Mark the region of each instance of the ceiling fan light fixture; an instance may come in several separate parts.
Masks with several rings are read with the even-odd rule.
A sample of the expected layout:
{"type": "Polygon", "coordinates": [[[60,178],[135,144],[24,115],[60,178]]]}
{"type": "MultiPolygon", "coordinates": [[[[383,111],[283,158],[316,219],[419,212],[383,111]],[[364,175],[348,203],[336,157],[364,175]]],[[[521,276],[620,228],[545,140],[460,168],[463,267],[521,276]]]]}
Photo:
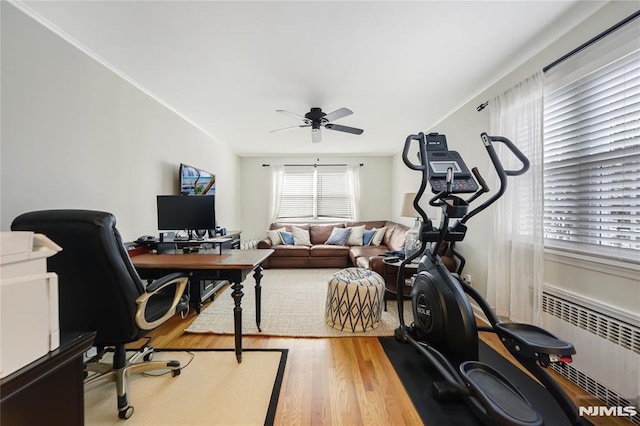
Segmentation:
{"type": "Polygon", "coordinates": [[[321,133],[320,128],[312,128],[311,133],[312,139],[312,143],[317,143],[321,141],[321,133]]]}

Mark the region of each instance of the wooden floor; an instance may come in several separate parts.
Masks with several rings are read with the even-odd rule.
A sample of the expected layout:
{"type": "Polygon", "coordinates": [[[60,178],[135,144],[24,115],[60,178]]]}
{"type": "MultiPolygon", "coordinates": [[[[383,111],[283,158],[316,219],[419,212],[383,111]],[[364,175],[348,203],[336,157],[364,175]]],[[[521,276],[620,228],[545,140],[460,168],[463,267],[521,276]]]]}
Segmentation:
{"type": "MultiPolygon", "coordinates": [[[[422,422],[381,346],[376,338],[289,338],[244,336],[243,348],[288,348],[289,354],[275,420],[275,425],[418,425],[422,422]]],[[[197,315],[192,311],[186,319],[176,316],[150,334],[152,345],[157,348],[234,348],[233,336],[182,333],[197,315]]],[[[562,377],[552,372],[574,401],[588,394],[562,377]]],[[[507,358],[513,360],[493,334],[481,333],[483,340],[507,358]]],[[[632,425],[626,420],[599,417],[590,419],[596,425],[632,425]]],[[[228,292],[223,292],[220,297],[229,297],[228,292]]]]}

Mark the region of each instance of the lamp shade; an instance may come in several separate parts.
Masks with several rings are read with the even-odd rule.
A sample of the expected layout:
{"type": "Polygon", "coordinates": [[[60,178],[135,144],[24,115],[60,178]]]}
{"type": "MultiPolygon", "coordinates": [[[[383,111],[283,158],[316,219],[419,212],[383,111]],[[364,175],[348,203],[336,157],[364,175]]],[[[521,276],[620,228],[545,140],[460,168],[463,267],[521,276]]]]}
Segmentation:
{"type": "Polygon", "coordinates": [[[405,193],[403,199],[402,207],[401,212],[401,216],[406,217],[411,217],[415,218],[419,217],[419,213],[415,209],[413,205],[413,201],[417,193],[405,193]]]}

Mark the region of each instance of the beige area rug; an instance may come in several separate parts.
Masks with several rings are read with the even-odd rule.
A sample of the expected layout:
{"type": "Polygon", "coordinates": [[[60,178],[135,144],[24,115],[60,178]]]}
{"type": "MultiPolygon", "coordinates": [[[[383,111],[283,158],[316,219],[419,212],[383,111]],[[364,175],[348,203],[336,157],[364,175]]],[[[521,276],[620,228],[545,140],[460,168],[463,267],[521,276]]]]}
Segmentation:
{"type": "MultiPolygon", "coordinates": [[[[261,324],[262,334],[258,331],[255,320],[255,282],[251,274],[244,282],[244,295],[241,303],[242,311],[242,335],[262,335],[296,337],[323,337],[392,336],[399,323],[397,312],[397,302],[393,300],[387,301],[387,311],[383,313],[380,325],[372,331],[354,333],[335,329],[325,323],[325,306],[329,278],[340,269],[269,269],[263,271],[262,288],[262,313],[261,324]]],[[[191,333],[233,334],[233,302],[231,291],[228,287],[216,300],[200,313],[194,321],[185,331],[191,333]]],[[[412,317],[410,301],[404,301],[404,314],[405,322],[410,322],[412,317]]]]}
{"type": "Polygon", "coordinates": [[[118,419],[115,384],[108,384],[85,393],[85,424],[89,426],[98,425],[156,426],[197,425],[272,425],[288,350],[243,350],[243,362],[238,364],[233,350],[182,350],[177,351],[163,350],[155,353],[154,360],[179,360],[183,368],[180,375],[172,377],[170,373],[158,376],[138,375],[130,377],[129,392],[129,403],[135,408],[132,417],[125,421],[118,419]]]}

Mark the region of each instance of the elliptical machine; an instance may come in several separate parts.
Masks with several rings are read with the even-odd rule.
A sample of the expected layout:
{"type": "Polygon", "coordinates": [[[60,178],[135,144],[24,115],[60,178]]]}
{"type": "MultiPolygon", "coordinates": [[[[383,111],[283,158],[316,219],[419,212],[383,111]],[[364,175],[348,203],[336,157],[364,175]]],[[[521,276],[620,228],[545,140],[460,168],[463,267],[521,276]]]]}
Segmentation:
{"type": "Polygon", "coordinates": [[[500,188],[491,197],[470,211],[469,204],[490,190],[477,169],[469,170],[459,154],[448,149],[445,135],[420,133],[406,137],[402,160],[410,169],[422,171],[421,185],[412,204],[423,220],[419,236],[421,248],[402,262],[397,275],[397,289],[404,285],[404,270],[406,265],[421,256],[410,294],[414,321],[410,326],[405,325],[403,310],[403,292],[397,292],[398,308],[400,326],[396,329],[395,336],[399,341],[411,343],[434,367],[443,380],[433,383],[433,395],[440,400],[463,399],[479,419],[486,425],[510,425],[531,426],[544,424],[544,420],[521,392],[500,373],[488,365],[478,361],[478,331],[495,332],[509,352],[530,372],[537,378],[558,403],[572,425],[592,425],[589,421],[579,415],[576,407],[564,391],[544,369],[552,363],[569,363],[575,350],[572,344],[561,340],[541,328],[527,324],[501,322],[484,298],[472,287],[460,278],[465,262],[464,257],[455,248],[455,243],[464,239],[467,229],[466,222],[498,200],[506,191],[508,177],[525,174],[529,167],[529,162],[525,155],[507,138],[481,134],[481,138],[500,180],[500,188]],[[425,191],[428,182],[434,195],[428,204],[442,208],[442,220],[436,228],[418,203],[425,191]],[[504,144],[522,163],[519,170],[505,170],[493,146],[497,142],[504,144]],[[459,263],[456,272],[451,274],[437,254],[444,243],[448,243],[459,263]],[[476,302],[490,323],[488,327],[478,326],[468,296],[476,302]],[[417,143],[419,164],[412,163],[407,156],[413,143],[417,143]],[[455,194],[471,194],[466,200],[455,194]],[[451,226],[450,219],[458,219],[451,226]]]}

